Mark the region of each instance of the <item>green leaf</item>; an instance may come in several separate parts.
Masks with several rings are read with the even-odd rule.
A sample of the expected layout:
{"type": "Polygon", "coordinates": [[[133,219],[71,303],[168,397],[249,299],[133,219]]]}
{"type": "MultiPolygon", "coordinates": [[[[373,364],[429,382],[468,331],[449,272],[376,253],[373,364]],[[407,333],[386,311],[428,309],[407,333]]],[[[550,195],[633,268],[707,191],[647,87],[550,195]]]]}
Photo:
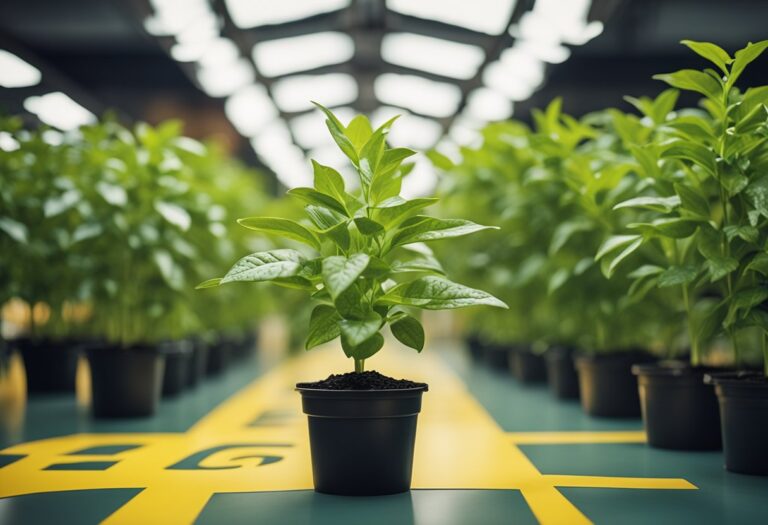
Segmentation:
{"type": "Polygon", "coordinates": [[[726,76],[729,73],[728,66],[733,60],[727,52],[715,44],[707,42],[699,42],[688,40],[682,40],[681,43],[687,46],[699,55],[715,64],[726,76]]]}
{"type": "Polygon", "coordinates": [[[332,168],[321,164],[314,160],[312,161],[314,176],[314,185],[316,190],[331,197],[340,203],[345,203],[347,196],[345,190],[345,186],[343,178],[339,172],[332,168]]]}
{"type": "Polygon", "coordinates": [[[339,297],[339,295],[352,285],[367,267],[370,259],[368,255],[363,253],[353,254],[350,258],[342,256],[333,256],[323,259],[322,264],[322,274],[325,285],[331,297],[335,300],[339,297]]]}
{"type": "Polygon", "coordinates": [[[613,208],[614,210],[624,208],[639,208],[648,209],[665,213],[669,212],[676,208],[681,204],[681,200],[679,196],[659,197],[645,196],[647,197],[638,197],[627,200],[617,204],[613,208]]]}
{"type": "Polygon", "coordinates": [[[322,206],[347,216],[348,214],[346,207],[334,198],[324,193],[319,192],[312,188],[300,187],[288,190],[287,194],[295,197],[309,204],[322,206]]]}
{"type": "Polygon", "coordinates": [[[664,268],[654,265],[643,265],[628,274],[628,277],[632,279],[638,279],[646,277],[651,276],[657,275],[664,272],[664,268]]]}
{"type": "Polygon", "coordinates": [[[392,247],[418,242],[425,242],[467,235],[478,231],[490,229],[499,229],[498,227],[479,225],[470,221],[459,219],[441,219],[424,216],[415,216],[402,223],[399,230],[395,234],[392,240],[392,247]]]}
{"type": "Polygon", "coordinates": [[[746,270],[753,271],[761,274],[768,277],[768,253],[760,252],[753,258],[751,262],[747,265],[746,270]]]}
{"type": "Polygon", "coordinates": [[[638,249],[643,243],[643,239],[639,238],[634,241],[627,246],[617,255],[612,259],[608,265],[607,269],[606,276],[610,278],[620,263],[628,257],[638,249]]]}
{"type": "Polygon", "coordinates": [[[0,217],[0,229],[17,242],[26,244],[28,241],[28,232],[27,228],[24,224],[7,217],[0,217]]]}
{"type": "Polygon", "coordinates": [[[484,305],[507,308],[506,304],[486,292],[455,283],[444,278],[435,276],[426,276],[410,282],[397,285],[386,293],[380,300],[382,304],[398,304],[433,310],[450,309],[476,305],[484,305]]]}
{"type": "Polygon", "coordinates": [[[359,152],[372,135],[373,131],[370,123],[367,117],[363,114],[359,114],[352,120],[346,128],[346,135],[358,152],[359,152]]]}
{"type": "Polygon", "coordinates": [[[440,199],[434,198],[418,198],[410,200],[405,200],[399,197],[394,197],[382,202],[377,206],[371,208],[373,219],[380,223],[386,227],[396,224],[406,218],[411,214],[436,203],[440,199]]]}
{"type": "Polygon", "coordinates": [[[369,219],[365,217],[356,217],[354,221],[359,231],[364,235],[374,235],[382,233],[384,231],[384,227],[376,221],[369,219]]]}
{"type": "Polygon", "coordinates": [[[422,351],[425,341],[425,335],[424,330],[420,322],[415,318],[409,315],[403,315],[390,324],[391,331],[395,338],[403,344],[420,352],[422,351]]]}
{"type": "Polygon", "coordinates": [[[222,279],[220,284],[242,281],[254,282],[267,281],[279,278],[293,277],[299,275],[302,268],[302,264],[305,260],[301,254],[295,250],[286,249],[275,250],[255,253],[244,257],[237,262],[222,279]]]}
{"type": "Polygon", "coordinates": [[[662,153],[662,157],[667,158],[672,158],[689,161],[699,166],[703,169],[711,176],[715,175],[716,158],[714,152],[705,146],[694,142],[677,140],[670,143],[662,153]]]}
{"type": "Polygon", "coordinates": [[[452,170],[455,166],[451,159],[434,149],[427,151],[426,154],[427,158],[431,161],[434,166],[439,169],[446,172],[452,170]]]}
{"type": "Polygon", "coordinates": [[[349,219],[336,212],[320,206],[308,205],[305,209],[313,223],[319,230],[318,234],[322,237],[329,237],[340,247],[344,250],[348,249],[351,241],[348,226],[349,219]]]}
{"type": "Polygon", "coordinates": [[[720,83],[710,75],[700,71],[689,69],[685,69],[673,73],[665,74],[658,74],[653,76],[654,79],[662,81],[676,88],[697,92],[715,101],[719,102],[722,95],[722,87],[720,83]]]}
{"type": "Polygon", "coordinates": [[[768,47],[768,39],[757,43],[750,43],[744,48],[742,50],[736,51],[734,60],[731,67],[731,72],[726,82],[726,89],[730,89],[735,83],[748,65],[762,54],[768,47]]]}
{"type": "Polygon", "coordinates": [[[763,217],[768,217],[768,176],[763,176],[754,180],[746,187],[745,192],[748,199],[756,211],[760,213],[763,217]]]}
{"type": "Polygon", "coordinates": [[[678,183],[674,183],[674,189],[680,199],[682,207],[681,212],[686,212],[705,219],[708,219],[710,215],[709,205],[707,201],[697,190],[686,184],[678,183]]]}
{"type": "Polygon", "coordinates": [[[374,355],[383,347],[384,341],[383,336],[377,332],[370,338],[359,345],[354,347],[347,344],[344,337],[342,337],[342,347],[346,355],[355,359],[360,360],[368,359],[374,355]]]}
{"type": "Polygon", "coordinates": [[[734,271],[738,268],[739,264],[737,260],[732,257],[719,256],[709,258],[705,261],[705,265],[708,271],[710,278],[710,282],[714,282],[734,271]]]}
{"type": "Polygon", "coordinates": [[[761,304],[768,299],[768,289],[761,287],[757,287],[740,291],[730,297],[728,313],[723,323],[726,327],[732,325],[735,321],[739,311],[748,310],[756,306],[761,304]]]}
{"type": "Polygon", "coordinates": [[[340,330],[339,323],[342,319],[334,307],[327,305],[318,305],[313,310],[311,314],[309,326],[309,331],[305,345],[306,350],[310,349],[334,339],[340,335],[340,330]]]}
{"type": "Polygon", "coordinates": [[[356,347],[376,334],[382,326],[382,317],[374,312],[370,312],[364,319],[344,319],[339,322],[340,329],[342,338],[346,345],[352,347],[356,347]]]}
{"type": "Polygon", "coordinates": [[[699,273],[699,269],[694,265],[676,266],[678,265],[667,268],[663,273],[659,275],[658,285],[660,288],[681,285],[685,285],[695,280],[699,273]]]}
{"type": "Polygon", "coordinates": [[[196,290],[217,287],[221,284],[222,279],[220,278],[212,278],[214,279],[209,279],[199,284],[195,287],[196,290]]]}
{"type": "Polygon", "coordinates": [[[753,226],[746,225],[742,226],[731,225],[723,228],[723,231],[726,235],[727,240],[730,242],[737,237],[749,243],[755,243],[758,241],[759,233],[758,229],[753,226]]]}
{"type": "Polygon", "coordinates": [[[326,124],[334,140],[341,150],[352,162],[356,167],[359,163],[359,158],[355,147],[345,133],[345,129],[343,125],[331,111],[318,103],[313,101],[312,103],[322,111],[327,116],[326,124]]]}
{"type": "Polygon", "coordinates": [[[426,272],[439,274],[443,275],[445,272],[438,260],[434,256],[424,255],[408,261],[395,261],[391,267],[391,271],[394,273],[426,272]]]}
{"type": "Polygon", "coordinates": [[[362,296],[356,286],[350,286],[333,300],[335,306],[340,315],[345,318],[354,319],[360,319],[365,317],[370,310],[364,301],[362,296]]]}
{"type": "Polygon", "coordinates": [[[599,260],[607,254],[631,244],[638,240],[642,240],[642,235],[614,235],[607,238],[599,248],[594,260],[599,260]]]}
{"type": "Polygon", "coordinates": [[[549,254],[555,254],[564,246],[573,235],[580,232],[590,231],[594,228],[591,222],[579,220],[562,222],[555,230],[552,235],[552,239],[548,251],[549,254]]]}
{"type": "Polygon", "coordinates": [[[308,229],[296,222],[288,219],[269,217],[251,217],[249,218],[238,219],[238,223],[246,228],[266,233],[277,235],[304,243],[319,251],[320,249],[320,243],[316,235],[308,229]]]}

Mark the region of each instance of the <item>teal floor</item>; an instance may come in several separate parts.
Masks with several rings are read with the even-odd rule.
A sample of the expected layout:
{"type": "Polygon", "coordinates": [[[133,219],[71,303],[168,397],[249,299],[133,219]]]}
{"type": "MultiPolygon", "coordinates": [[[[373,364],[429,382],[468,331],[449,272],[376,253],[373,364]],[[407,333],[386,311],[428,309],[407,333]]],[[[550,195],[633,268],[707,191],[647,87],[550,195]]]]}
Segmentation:
{"type": "MultiPolygon", "coordinates": [[[[768,524],[768,479],[724,472],[720,453],[679,453],[656,450],[640,444],[571,444],[567,445],[522,445],[522,450],[543,474],[607,476],[681,477],[698,486],[699,491],[572,488],[560,491],[596,524],[768,524]]],[[[321,495],[306,491],[214,495],[196,521],[201,524],[395,524],[476,525],[537,523],[522,496],[515,491],[454,490],[450,491],[420,490],[407,494],[375,498],[344,498],[321,495]]],[[[255,360],[242,365],[177,398],[163,402],[158,415],[147,420],[94,422],[71,399],[52,397],[30,399],[23,421],[18,428],[3,428],[0,449],[16,443],[81,432],[181,432],[264,370],[255,360]]],[[[462,354],[447,350],[444,356],[470,390],[506,432],[545,431],[638,430],[642,426],[639,420],[596,420],[583,415],[577,403],[556,403],[544,387],[521,387],[506,374],[470,363],[462,354]]],[[[132,488],[38,494],[0,500],[0,525],[48,523],[97,524],[138,493],[132,488]]],[[[3,479],[0,462],[0,479],[5,484],[14,480],[3,479]]]]}

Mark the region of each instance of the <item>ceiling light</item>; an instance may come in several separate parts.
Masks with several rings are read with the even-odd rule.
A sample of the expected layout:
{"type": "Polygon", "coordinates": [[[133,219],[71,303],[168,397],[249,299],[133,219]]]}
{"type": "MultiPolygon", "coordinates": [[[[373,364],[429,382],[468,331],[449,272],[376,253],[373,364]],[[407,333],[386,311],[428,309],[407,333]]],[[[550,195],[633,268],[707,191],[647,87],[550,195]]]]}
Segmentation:
{"type": "Polygon", "coordinates": [[[240,56],[239,51],[235,43],[229,38],[218,37],[206,43],[206,47],[199,60],[200,65],[207,67],[214,67],[218,64],[234,62],[240,56]]]}
{"type": "Polygon", "coordinates": [[[259,133],[266,125],[277,117],[278,113],[265,88],[261,85],[251,84],[242,88],[228,98],[225,104],[225,114],[237,130],[244,136],[251,137],[259,133]]]}
{"type": "Polygon", "coordinates": [[[299,36],[266,41],[255,45],[253,51],[253,58],[261,74],[270,77],[274,77],[344,62],[352,58],[355,48],[352,38],[344,33],[336,32],[322,32],[299,36]]]}
{"type": "Polygon", "coordinates": [[[26,99],[23,104],[25,109],[31,113],[36,115],[41,121],[49,125],[66,131],[75,129],[83,125],[96,122],[96,116],[62,92],[53,92],[40,96],[33,96],[26,99]]]}
{"type": "Polygon", "coordinates": [[[199,60],[205,53],[209,43],[205,41],[198,41],[200,42],[182,43],[175,43],[170,49],[170,54],[173,59],[180,62],[194,62],[199,60]]]}
{"type": "Polygon", "coordinates": [[[151,34],[155,36],[164,36],[177,35],[200,19],[214,18],[208,0],[175,0],[161,2],[153,1],[155,13],[144,21],[144,28],[151,34]]]}
{"type": "Polygon", "coordinates": [[[477,46],[459,43],[437,38],[408,33],[386,34],[382,40],[381,55],[386,62],[401,66],[459,79],[470,79],[476,74],[485,57],[483,49],[477,46]]]}
{"type": "Polygon", "coordinates": [[[409,147],[417,149],[427,149],[433,146],[441,136],[443,129],[441,125],[434,120],[417,116],[400,109],[389,107],[380,107],[373,112],[371,120],[374,127],[379,126],[396,115],[401,115],[391,129],[387,140],[393,147],[409,147]]]}
{"type": "Polygon", "coordinates": [[[203,90],[211,97],[220,97],[227,96],[232,94],[244,86],[254,81],[254,71],[249,61],[241,58],[232,62],[199,68],[197,72],[197,78],[203,90]]]}
{"type": "Polygon", "coordinates": [[[276,120],[261,133],[251,141],[255,151],[268,167],[274,171],[277,177],[286,187],[291,188],[299,186],[310,186],[312,182],[312,176],[310,168],[301,150],[292,143],[289,132],[283,120],[276,120]]]}
{"type": "Polygon", "coordinates": [[[374,82],[374,91],[377,99],[385,103],[403,107],[412,111],[429,116],[440,117],[448,117],[456,111],[461,100],[461,91],[456,85],[434,81],[414,75],[405,75],[386,73],[377,77],[374,82]]]}
{"type": "Polygon", "coordinates": [[[556,42],[549,42],[541,40],[521,40],[514,46],[522,51],[531,55],[545,62],[555,64],[562,63],[570,57],[571,53],[568,48],[556,42]]]}
{"type": "Polygon", "coordinates": [[[0,87],[11,88],[30,87],[40,83],[42,76],[39,70],[17,56],[7,51],[0,49],[0,87]]]}
{"type": "Polygon", "coordinates": [[[516,29],[524,38],[534,40],[542,38],[575,45],[582,45],[600,34],[603,29],[603,25],[600,21],[587,22],[591,0],[570,0],[566,3],[559,0],[537,0],[533,9],[522,16],[519,24],[516,29]]]}
{"type": "Polygon", "coordinates": [[[511,101],[500,93],[489,88],[481,87],[471,92],[468,97],[465,111],[472,119],[484,121],[496,121],[508,119],[512,115],[513,105],[511,101]]]}
{"type": "Polygon", "coordinates": [[[351,103],[356,100],[358,93],[358,86],[353,77],[347,74],[334,73],[321,75],[304,75],[288,77],[275,82],[272,88],[273,97],[279,108],[286,112],[300,112],[313,108],[311,101],[316,101],[327,107],[332,107],[351,103]]]}
{"type": "Polygon", "coordinates": [[[408,199],[428,196],[433,194],[437,183],[437,175],[434,167],[431,162],[420,156],[415,159],[415,165],[412,171],[403,179],[401,193],[404,198],[408,199]]]}
{"type": "Polygon", "coordinates": [[[387,0],[387,6],[394,11],[404,14],[424,19],[429,19],[470,29],[476,31],[497,35],[505,31],[509,22],[516,0],[475,0],[471,1],[463,0],[387,0]]]}
{"type": "Polygon", "coordinates": [[[518,76],[512,71],[506,68],[499,62],[492,63],[484,70],[482,78],[485,85],[497,91],[513,101],[522,101],[528,99],[533,93],[538,86],[532,85],[522,78],[518,76]]]}
{"type": "Polygon", "coordinates": [[[460,117],[455,120],[449,131],[449,135],[453,141],[462,146],[475,147],[480,145],[482,141],[482,137],[478,130],[479,126],[478,123],[471,121],[465,118],[460,117]]]}
{"type": "Polygon", "coordinates": [[[499,61],[504,67],[518,78],[533,86],[538,86],[543,82],[545,69],[545,65],[542,61],[532,54],[517,46],[504,50],[500,56],[499,61]]]}
{"type": "MultiPolygon", "coordinates": [[[[320,111],[311,111],[294,118],[290,120],[289,125],[294,137],[296,141],[302,148],[307,149],[316,148],[331,143],[332,140],[325,124],[325,117],[320,111]]],[[[350,108],[338,108],[333,111],[342,123],[347,123],[355,116],[355,112],[350,108]]]]}
{"type": "Polygon", "coordinates": [[[294,0],[268,3],[250,0],[225,0],[227,9],[235,25],[241,28],[250,28],[264,25],[277,24],[303,19],[312,16],[345,8],[349,5],[350,0],[294,0]]]}

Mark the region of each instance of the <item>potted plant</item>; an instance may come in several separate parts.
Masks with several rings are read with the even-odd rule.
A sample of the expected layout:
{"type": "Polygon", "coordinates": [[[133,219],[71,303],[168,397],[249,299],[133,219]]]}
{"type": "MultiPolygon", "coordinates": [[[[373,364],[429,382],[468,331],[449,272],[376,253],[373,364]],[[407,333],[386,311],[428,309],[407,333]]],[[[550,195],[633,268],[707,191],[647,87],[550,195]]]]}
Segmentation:
{"type": "Polygon", "coordinates": [[[673,118],[666,117],[673,106],[673,102],[637,100],[636,104],[656,129],[631,146],[642,174],[649,183],[645,194],[619,204],[617,208],[646,208],[645,218],[632,225],[633,233],[608,239],[602,254],[610,260],[623,251],[644,250],[652,259],[636,266],[632,274],[636,279],[633,287],[678,287],[681,307],[687,321],[690,363],[668,362],[636,367],[649,445],[656,447],[687,450],[719,449],[721,445],[718,406],[714,392],[701,381],[713,368],[705,366],[705,347],[712,337],[724,330],[733,342],[737,363],[740,359],[737,331],[749,321],[738,319],[733,311],[728,318],[728,305],[739,292],[755,280],[754,269],[745,267],[759,250],[759,224],[748,221],[749,180],[758,164],[750,167],[751,155],[760,155],[759,117],[754,112],[760,100],[742,100],[733,88],[737,78],[749,61],[741,51],[738,66],[723,49],[711,43],[683,41],[695,52],[713,62],[725,77],[721,78],[712,70],[701,71],[687,70],[656,77],[677,88],[695,91],[705,96],[702,105],[706,111],[681,111],[673,118]]]}
{"type": "Polygon", "coordinates": [[[424,331],[411,309],[446,309],[475,305],[506,306],[490,294],[449,281],[424,242],[460,236],[490,228],[461,219],[438,219],[418,213],[436,201],[431,198],[405,199],[399,196],[402,177],[409,171],[403,161],[415,153],[411,149],[387,147],[386,138],[394,118],[373,131],[365,115],[358,116],[345,126],[327,109],[318,105],[327,117],[326,123],[336,144],[350,160],[359,178],[359,192],[349,193],[339,172],[314,161],[314,188],[292,188],[288,193],[303,202],[310,223],[305,224],[278,217],[251,217],[238,220],[242,226],[262,233],[278,235],[310,247],[311,253],[286,248],[251,254],[238,261],[223,278],[209,280],[199,286],[205,288],[233,282],[267,281],[304,290],[320,303],[313,309],[305,348],[310,349],[339,337],[344,354],[354,362],[354,372],[331,376],[321,381],[297,384],[308,417],[315,489],[320,492],[349,495],[375,495],[401,492],[409,490],[417,416],[426,384],[390,378],[373,371],[365,371],[365,363],[385,345],[381,331],[386,324],[398,341],[420,352],[424,345],[424,331]]]}

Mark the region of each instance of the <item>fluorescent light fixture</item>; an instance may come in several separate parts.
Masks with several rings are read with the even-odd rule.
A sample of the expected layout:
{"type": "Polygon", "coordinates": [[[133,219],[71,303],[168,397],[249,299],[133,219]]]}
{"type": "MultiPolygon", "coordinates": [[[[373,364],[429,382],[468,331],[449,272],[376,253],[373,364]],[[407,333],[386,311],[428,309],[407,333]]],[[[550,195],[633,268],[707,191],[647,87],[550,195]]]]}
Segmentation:
{"type": "Polygon", "coordinates": [[[493,62],[484,71],[482,76],[483,82],[486,86],[497,91],[513,101],[522,101],[528,99],[533,93],[538,86],[532,85],[522,78],[516,75],[514,71],[507,69],[504,65],[499,62],[493,62]]]}
{"type": "Polygon", "coordinates": [[[225,104],[225,114],[238,132],[247,137],[255,136],[264,129],[266,125],[277,117],[278,113],[266,90],[262,85],[250,84],[240,89],[228,98],[225,104]]]}
{"type": "MultiPolygon", "coordinates": [[[[326,145],[332,142],[332,139],[325,124],[325,116],[319,111],[311,111],[294,118],[290,120],[289,125],[295,139],[298,144],[303,148],[308,150],[326,145]]],[[[333,110],[341,122],[346,124],[355,116],[355,112],[350,108],[338,108],[333,110]]]]}
{"type": "Polygon", "coordinates": [[[516,46],[503,51],[500,56],[499,61],[504,67],[518,78],[533,86],[540,86],[544,79],[545,65],[540,59],[524,49],[516,46]]]}
{"type": "Polygon", "coordinates": [[[412,171],[403,179],[401,193],[404,198],[408,199],[428,196],[433,194],[438,180],[434,167],[431,162],[420,156],[415,157],[415,165],[412,171]]]}
{"type": "Polygon", "coordinates": [[[250,62],[245,59],[241,58],[237,60],[213,66],[200,67],[197,72],[197,78],[203,90],[211,97],[222,97],[230,95],[234,93],[246,85],[254,81],[254,72],[250,62]]]}
{"type": "Polygon", "coordinates": [[[449,131],[449,135],[456,144],[463,146],[474,147],[480,145],[482,141],[482,137],[478,130],[478,128],[482,126],[480,124],[469,120],[463,117],[455,119],[449,131]]]}
{"type": "Polygon", "coordinates": [[[560,0],[536,0],[534,8],[522,16],[519,25],[514,29],[521,37],[527,40],[546,40],[566,43],[573,45],[582,45],[602,33],[603,25],[600,21],[587,22],[587,18],[591,4],[591,0],[571,0],[564,2],[560,0]]]}
{"type": "Polygon", "coordinates": [[[218,37],[206,43],[206,47],[199,60],[200,65],[206,67],[214,67],[218,64],[234,62],[240,55],[239,51],[235,43],[230,39],[221,37],[218,37]]]}
{"type": "Polygon", "coordinates": [[[266,2],[250,0],[225,0],[226,7],[235,25],[242,29],[274,24],[278,24],[302,19],[317,15],[342,9],[349,5],[350,0],[293,0],[273,2],[266,2]]]}
{"type": "Polygon", "coordinates": [[[0,131],[0,150],[8,152],[14,151],[19,149],[20,145],[18,141],[8,132],[4,131],[0,131]]]}
{"type": "Polygon", "coordinates": [[[461,91],[456,85],[447,83],[433,81],[425,78],[413,75],[403,75],[391,73],[386,73],[377,77],[374,82],[374,91],[377,99],[387,104],[399,106],[424,115],[438,117],[448,117],[456,111],[461,100],[461,91]]]}
{"type": "Polygon", "coordinates": [[[485,57],[483,49],[477,46],[459,43],[437,38],[408,33],[395,33],[385,35],[382,40],[381,53],[383,60],[392,64],[459,79],[470,79],[476,74],[485,57]]]}
{"type": "Polygon", "coordinates": [[[208,42],[204,41],[197,41],[199,42],[183,43],[175,43],[170,49],[170,54],[173,59],[179,62],[194,62],[199,60],[206,52],[208,48],[208,42]]]}
{"type": "Polygon", "coordinates": [[[371,116],[372,125],[375,127],[379,126],[396,115],[401,115],[392,127],[387,140],[393,147],[409,147],[417,149],[427,149],[433,146],[444,132],[442,126],[434,120],[410,114],[406,111],[396,108],[384,106],[376,109],[371,116]]]}
{"type": "Polygon", "coordinates": [[[0,49],[0,87],[7,88],[17,88],[33,86],[39,84],[42,78],[41,72],[36,68],[17,56],[5,50],[0,49]]]}
{"type": "Polygon", "coordinates": [[[276,119],[251,141],[253,148],[265,164],[274,171],[278,179],[288,188],[312,185],[312,173],[301,150],[292,143],[291,136],[286,123],[280,119],[276,119]]]}
{"type": "Polygon", "coordinates": [[[144,28],[151,34],[155,36],[166,36],[177,35],[201,20],[215,19],[207,0],[169,0],[165,1],[152,1],[155,13],[144,21],[144,28]]]}
{"type": "Polygon", "coordinates": [[[571,53],[570,49],[556,42],[549,42],[541,40],[522,40],[517,43],[515,47],[526,53],[537,58],[542,61],[554,64],[562,63],[570,57],[571,53]]]}
{"type": "Polygon", "coordinates": [[[65,131],[73,130],[83,125],[94,123],[96,120],[96,116],[62,92],[53,92],[40,96],[33,96],[26,99],[23,104],[25,109],[31,113],[36,115],[41,121],[49,125],[65,131]]]}
{"type": "Polygon", "coordinates": [[[286,112],[300,112],[313,108],[311,101],[316,101],[327,107],[349,104],[355,101],[358,95],[358,87],[354,78],[348,74],[336,73],[319,75],[302,75],[288,77],[275,82],[272,88],[273,97],[279,108],[286,112]]]}
{"type": "Polygon", "coordinates": [[[387,7],[396,12],[424,19],[428,19],[463,27],[476,31],[494,35],[502,34],[507,28],[515,4],[515,0],[391,0],[387,0],[387,7]]]}
{"type": "Polygon", "coordinates": [[[506,120],[512,115],[513,109],[513,105],[511,101],[500,93],[489,88],[482,87],[476,89],[469,94],[467,101],[467,105],[464,111],[470,118],[480,121],[493,121],[506,120]]]}
{"type": "Polygon", "coordinates": [[[261,74],[269,78],[344,62],[352,58],[355,49],[352,37],[340,32],[321,32],[299,36],[266,41],[255,45],[253,49],[253,58],[261,74]]]}

